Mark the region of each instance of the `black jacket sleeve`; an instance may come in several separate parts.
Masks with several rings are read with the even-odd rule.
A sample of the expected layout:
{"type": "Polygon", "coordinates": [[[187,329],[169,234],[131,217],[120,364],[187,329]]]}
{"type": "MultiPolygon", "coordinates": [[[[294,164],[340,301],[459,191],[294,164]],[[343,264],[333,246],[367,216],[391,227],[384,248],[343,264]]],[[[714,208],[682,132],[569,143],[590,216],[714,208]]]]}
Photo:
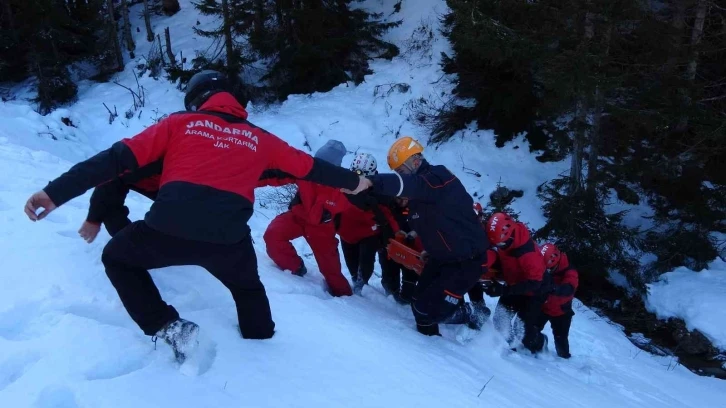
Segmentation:
{"type": "Polygon", "coordinates": [[[393,173],[391,174],[380,174],[368,177],[373,182],[373,189],[375,193],[388,196],[400,196],[415,199],[432,201],[437,199],[443,192],[442,186],[437,186],[429,184],[421,175],[414,175],[393,173]]]}
{"type": "Polygon", "coordinates": [[[102,223],[104,219],[110,210],[124,207],[124,203],[129,190],[126,184],[119,179],[116,179],[99,186],[95,188],[90,200],[89,211],[87,217],[87,221],[95,223],[102,223]]]}
{"type": "Polygon", "coordinates": [[[315,183],[338,188],[344,188],[350,190],[355,190],[359,183],[359,176],[355,173],[347,169],[332,164],[318,158],[314,158],[312,169],[308,173],[303,179],[315,183]]]}
{"type": "Polygon", "coordinates": [[[65,173],[48,184],[44,189],[46,193],[56,206],[60,206],[74,198],[83,194],[88,190],[105,182],[113,179],[125,172],[135,170],[139,167],[137,161],[132,151],[123,142],[117,142],[110,148],[86,160],[75,165],[65,173]]]}
{"type": "Polygon", "coordinates": [[[570,296],[574,295],[575,291],[574,287],[570,284],[566,284],[562,285],[556,285],[554,289],[553,294],[557,296],[570,296]]]}

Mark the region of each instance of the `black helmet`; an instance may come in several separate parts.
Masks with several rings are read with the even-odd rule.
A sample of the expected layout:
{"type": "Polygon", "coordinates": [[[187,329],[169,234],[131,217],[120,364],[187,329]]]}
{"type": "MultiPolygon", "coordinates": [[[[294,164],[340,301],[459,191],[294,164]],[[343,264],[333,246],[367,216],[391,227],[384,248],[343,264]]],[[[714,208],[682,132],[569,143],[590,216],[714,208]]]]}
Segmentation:
{"type": "Polygon", "coordinates": [[[219,92],[230,92],[230,85],[226,76],[218,71],[210,70],[204,70],[192,76],[185,89],[185,94],[184,105],[187,110],[195,111],[213,95],[219,92]]]}

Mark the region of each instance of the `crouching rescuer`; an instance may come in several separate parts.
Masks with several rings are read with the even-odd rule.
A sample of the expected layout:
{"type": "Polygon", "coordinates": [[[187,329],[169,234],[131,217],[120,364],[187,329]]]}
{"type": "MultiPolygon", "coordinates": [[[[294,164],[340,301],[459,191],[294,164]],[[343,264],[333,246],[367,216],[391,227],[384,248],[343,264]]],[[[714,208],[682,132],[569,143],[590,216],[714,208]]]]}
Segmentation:
{"type": "Polygon", "coordinates": [[[525,348],[533,353],[537,353],[545,349],[548,341],[537,324],[545,297],[542,286],[546,267],[544,260],[525,225],[515,221],[505,213],[494,213],[486,223],[489,242],[496,247],[497,260],[493,264],[501,273],[506,285],[494,281],[484,290],[490,297],[501,297],[494,311],[493,323],[496,329],[509,333],[507,340],[514,346],[520,334],[524,332],[521,341],[525,348]],[[512,317],[516,315],[515,327],[511,326],[512,317]]]}
{"type": "Polygon", "coordinates": [[[187,111],[173,114],[135,136],[119,141],[106,150],[76,165],[29,198],[24,211],[32,221],[43,219],[56,208],[96,186],[159,160],[163,160],[159,192],[144,220],[135,222],[119,231],[104,248],[102,259],[106,273],[128,313],[145,334],[162,339],[173,348],[178,361],[183,362],[187,354],[196,348],[199,328],[195,323],[182,319],[174,307],[164,302],[148,270],[171,266],[194,265],[203,267],[229,289],[235,302],[241,336],[248,339],[266,339],[273,336],[275,326],[264,286],[258,276],[256,256],[247,223],[253,212],[254,189],[263,171],[269,168],[278,168],[299,178],[339,188],[362,190],[366,183],[348,170],[331,165],[293,148],[279,138],[247,121],[247,113],[240,102],[231,94],[228,79],[217,71],[202,71],[191,78],[186,88],[185,105],[187,111]]]}
{"type": "Polygon", "coordinates": [[[478,281],[482,273],[482,265],[486,263],[488,245],[485,233],[472,210],[473,201],[458,178],[444,166],[428,164],[423,155],[423,146],[411,137],[402,137],[393,144],[387,156],[389,166],[396,174],[379,174],[363,179],[376,194],[407,197],[409,210],[408,224],[418,235],[427,254],[426,262],[413,295],[412,309],[419,332],[426,335],[439,335],[439,323],[464,324],[476,329],[480,329],[486,318],[476,313],[470,304],[464,302],[464,296],[478,281]]]}

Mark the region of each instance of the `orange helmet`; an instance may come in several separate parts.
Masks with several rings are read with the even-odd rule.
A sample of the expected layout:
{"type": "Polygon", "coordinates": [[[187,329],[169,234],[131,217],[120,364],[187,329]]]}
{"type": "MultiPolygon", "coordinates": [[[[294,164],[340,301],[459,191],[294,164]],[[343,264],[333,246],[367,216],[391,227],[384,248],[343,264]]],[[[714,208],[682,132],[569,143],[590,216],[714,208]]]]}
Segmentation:
{"type": "Polygon", "coordinates": [[[506,214],[501,212],[499,213],[494,213],[487,222],[487,234],[489,239],[492,244],[499,246],[505,243],[513,235],[515,222],[506,214]]]}
{"type": "Polygon", "coordinates": [[[415,154],[422,153],[423,151],[423,146],[414,139],[408,136],[406,136],[396,140],[389,150],[387,157],[387,161],[390,168],[393,170],[399,167],[408,159],[415,154]]]}
{"type": "Polygon", "coordinates": [[[552,269],[558,266],[561,256],[561,252],[554,244],[548,243],[541,248],[541,253],[544,258],[546,265],[546,269],[552,269]]]}

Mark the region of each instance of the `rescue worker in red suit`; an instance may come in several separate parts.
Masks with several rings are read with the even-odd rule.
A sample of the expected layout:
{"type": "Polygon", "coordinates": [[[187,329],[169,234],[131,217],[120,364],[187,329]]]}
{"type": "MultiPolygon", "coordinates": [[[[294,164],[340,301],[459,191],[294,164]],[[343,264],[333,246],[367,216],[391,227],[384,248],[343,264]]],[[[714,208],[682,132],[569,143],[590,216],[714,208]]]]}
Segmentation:
{"type": "Polygon", "coordinates": [[[270,168],[278,168],[299,178],[340,188],[362,190],[367,184],[353,173],[312,157],[290,146],[282,140],[247,121],[247,112],[230,91],[231,87],[226,77],[219,72],[208,70],[194,75],[187,84],[184,104],[187,111],[172,114],[133,137],[122,140],[87,160],[77,164],[27,200],[24,211],[32,222],[43,219],[58,207],[96,186],[160,160],[164,162],[158,194],[144,220],[135,222],[118,232],[104,248],[102,258],[106,273],[130,316],[145,334],[163,339],[173,350],[178,361],[182,362],[197,348],[199,325],[181,318],[174,307],[164,302],[148,271],[169,266],[194,265],[203,267],[229,289],[236,305],[240,334],[247,339],[266,339],[273,336],[275,327],[264,287],[258,276],[256,257],[247,223],[253,212],[254,190],[263,171],[270,168]]]}
{"type": "MultiPolygon", "coordinates": [[[[307,272],[307,268],[302,259],[297,253],[291,241],[303,236],[311,248],[321,274],[325,279],[329,292],[334,296],[349,296],[353,294],[350,284],[342,273],[335,228],[333,217],[352,206],[345,196],[337,189],[322,186],[305,180],[299,180],[287,173],[273,168],[263,173],[258,186],[267,185],[278,186],[293,183],[297,185],[298,191],[291,203],[288,211],[279,215],[272,220],[263,236],[268,256],[283,270],[288,270],[299,276],[304,276],[307,272]]],[[[345,146],[340,141],[330,140],[316,152],[315,157],[335,166],[340,171],[347,172],[350,176],[359,177],[355,173],[339,167],[346,152],[345,146]]]]}
{"type": "Polygon", "coordinates": [[[408,197],[410,212],[408,219],[409,225],[415,230],[427,254],[427,261],[418,282],[413,299],[412,309],[419,332],[426,335],[439,335],[439,323],[464,324],[474,329],[480,329],[484,322],[468,303],[464,302],[464,296],[478,281],[482,273],[481,265],[486,263],[486,251],[488,247],[485,234],[472,211],[473,200],[457,177],[442,165],[430,165],[422,155],[423,146],[411,137],[402,137],[393,144],[388,153],[388,164],[395,174],[382,174],[366,177],[364,188],[372,188],[372,193],[394,197],[408,197]]]}
{"type": "Polygon", "coordinates": [[[542,308],[543,312],[538,319],[537,325],[541,331],[549,320],[554,338],[556,351],[558,356],[566,359],[571,357],[569,350],[569,343],[568,339],[571,322],[574,315],[572,304],[579,280],[578,272],[570,265],[567,255],[559,250],[554,244],[548,243],[540,248],[547,268],[552,278],[552,287],[547,290],[549,294],[542,308]]]}
{"type": "MultiPolygon", "coordinates": [[[[377,198],[369,194],[360,194],[353,199],[362,199],[360,203],[349,207],[334,217],[337,232],[340,237],[345,262],[353,281],[353,292],[361,295],[363,287],[367,284],[373,273],[376,253],[386,245],[388,238],[393,238],[393,232],[399,229],[390,211],[386,206],[379,204],[377,198]]],[[[358,153],[352,162],[350,169],[358,175],[371,176],[377,174],[377,163],[374,157],[367,153],[358,153]]]]}
{"type": "MultiPolygon", "coordinates": [[[[547,337],[542,334],[537,324],[545,298],[541,293],[543,281],[545,274],[545,262],[535,243],[530,237],[529,231],[523,223],[516,222],[504,213],[495,213],[487,221],[486,228],[489,242],[497,248],[497,261],[493,264],[493,268],[500,270],[506,285],[502,285],[497,281],[493,281],[485,289],[485,293],[492,297],[500,297],[493,318],[495,326],[500,331],[509,328],[512,315],[516,315],[523,325],[524,333],[521,343],[534,354],[544,349],[547,343],[547,337]]],[[[517,334],[515,329],[510,335],[508,340],[512,341],[517,334]]]]}
{"type": "MultiPolygon", "coordinates": [[[[381,283],[385,292],[392,295],[396,301],[401,304],[411,304],[416,284],[419,277],[415,271],[409,269],[389,258],[385,245],[383,248],[379,250],[378,257],[382,275],[381,283]]],[[[409,246],[414,248],[421,252],[423,248],[415,232],[411,230],[407,220],[409,214],[408,199],[404,197],[396,197],[389,201],[387,207],[391,213],[398,227],[397,234],[401,235],[409,246]]]]}
{"type": "Polygon", "coordinates": [[[129,209],[124,204],[129,191],[134,191],[154,201],[158,192],[162,166],[162,161],[157,161],[135,171],[124,174],[95,188],[90,199],[88,215],[86,219],[79,230],[79,234],[87,243],[92,243],[100,231],[101,224],[103,224],[110,236],[113,236],[131,223],[128,217],[129,209]]]}

